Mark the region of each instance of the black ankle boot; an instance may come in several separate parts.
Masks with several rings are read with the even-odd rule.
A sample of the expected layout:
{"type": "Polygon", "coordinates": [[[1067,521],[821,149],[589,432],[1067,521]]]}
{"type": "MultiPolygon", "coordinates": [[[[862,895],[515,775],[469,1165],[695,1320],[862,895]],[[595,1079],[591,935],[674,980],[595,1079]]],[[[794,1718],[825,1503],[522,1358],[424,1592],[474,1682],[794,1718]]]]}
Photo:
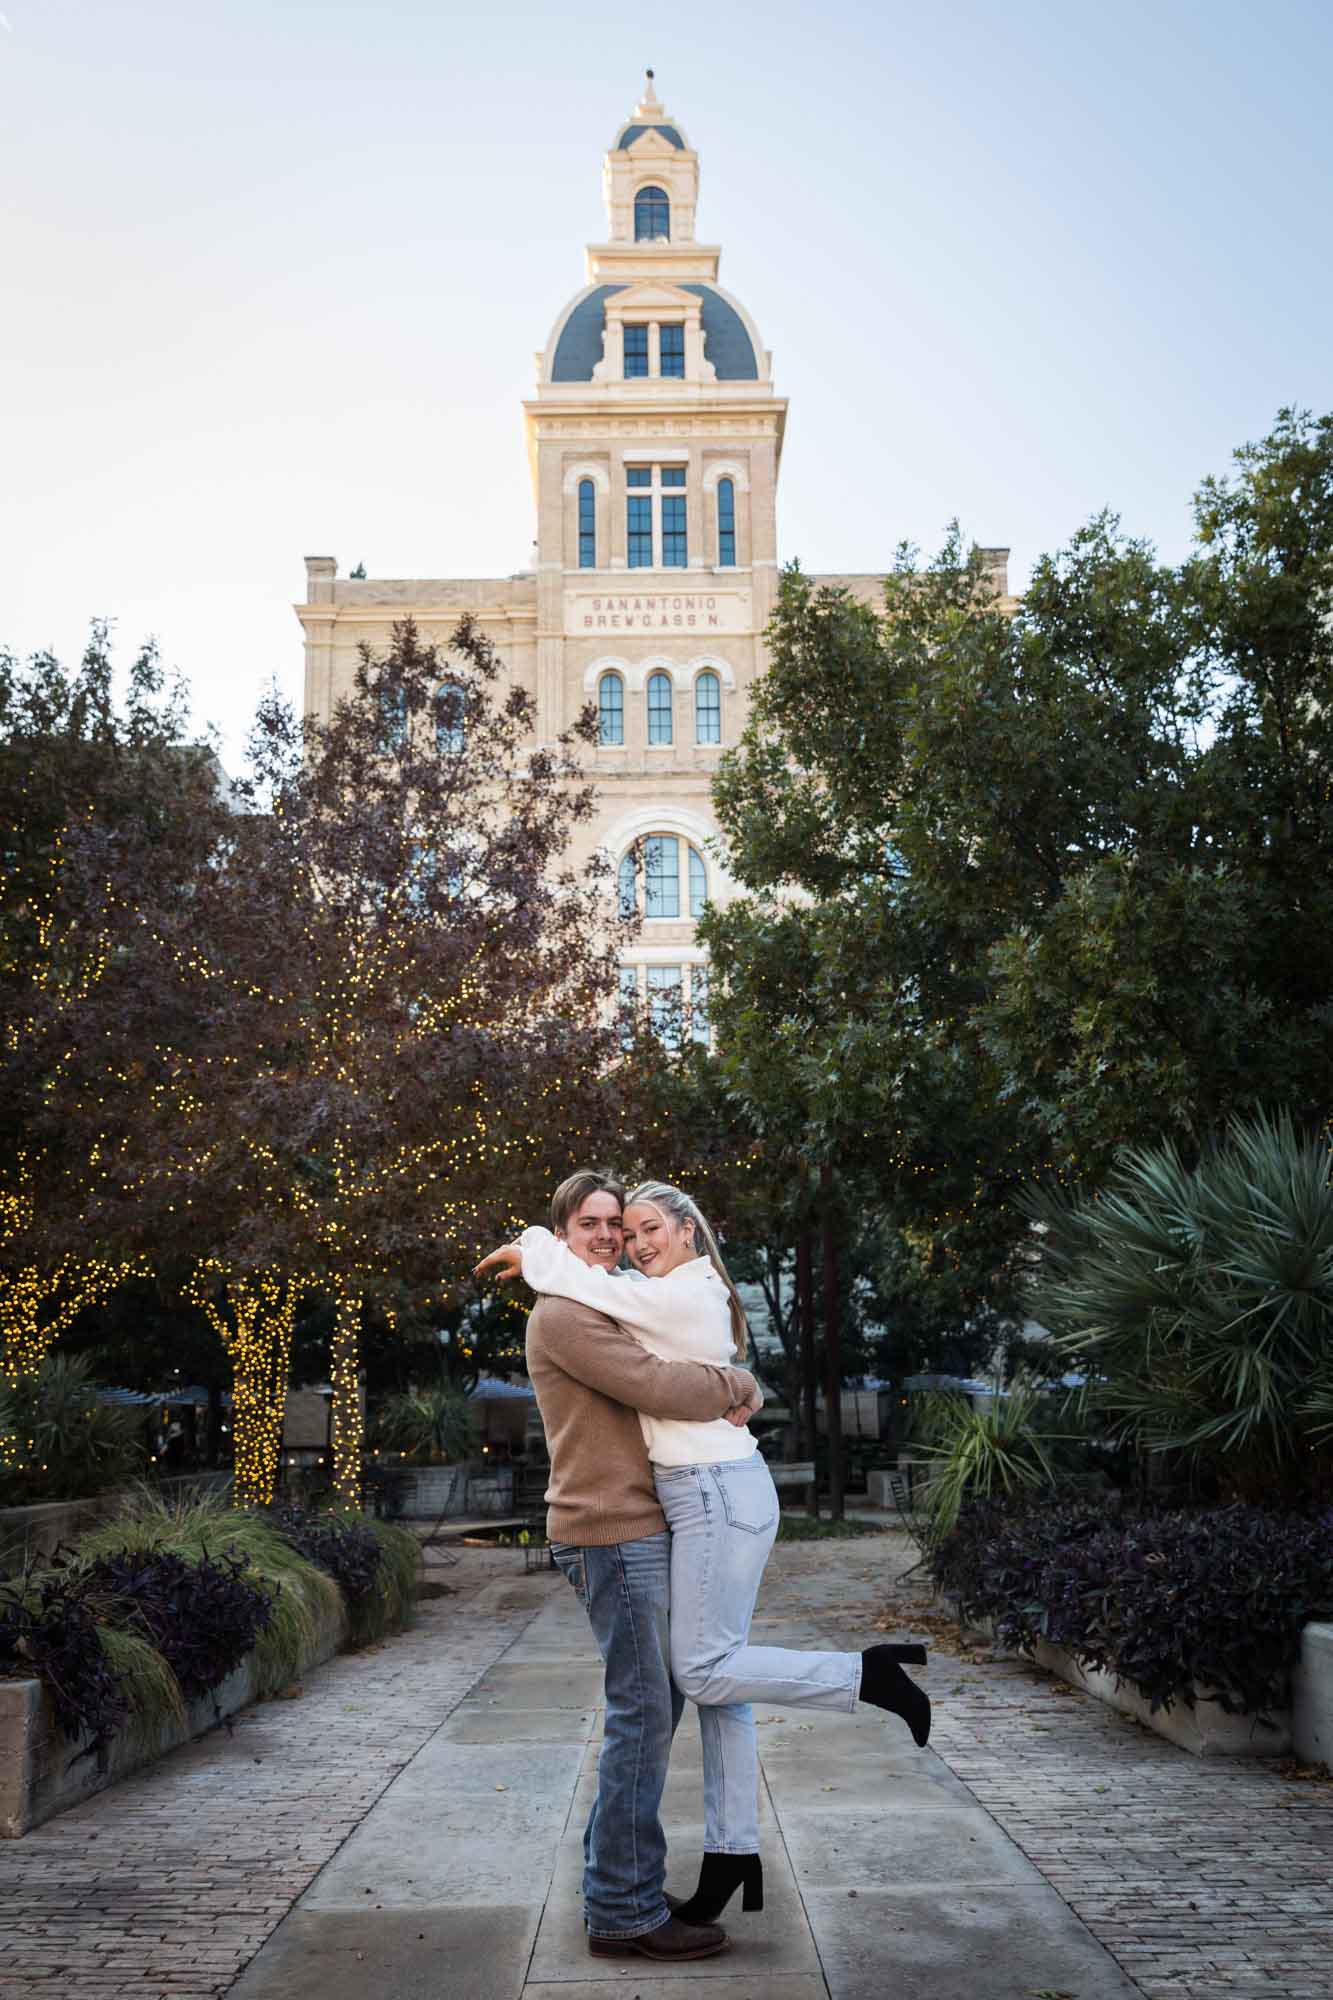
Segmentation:
{"type": "Polygon", "coordinates": [[[743,1887],[743,1911],[757,1911],[763,1909],[763,1886],[762,1861],[760,1855],[707,1852],[702,1857],[699,1881],[694,1894],[688,1901],[672,1905],[672,1913],[683,1923],[698,1925],[714,1922],[738,1887],[743,1887]]]}
{"type": "Polygon", "coordinates": [[[919,1644],[879,1644],[862,1652],[861,1700],[900,1715],[907,1723],[918,1747],[924,1747],[929,1739],[931,1721],[931,1703],[924,1691],[903,1672],[901,1663],[926,1664],[926,1648],[919,1644]]]}

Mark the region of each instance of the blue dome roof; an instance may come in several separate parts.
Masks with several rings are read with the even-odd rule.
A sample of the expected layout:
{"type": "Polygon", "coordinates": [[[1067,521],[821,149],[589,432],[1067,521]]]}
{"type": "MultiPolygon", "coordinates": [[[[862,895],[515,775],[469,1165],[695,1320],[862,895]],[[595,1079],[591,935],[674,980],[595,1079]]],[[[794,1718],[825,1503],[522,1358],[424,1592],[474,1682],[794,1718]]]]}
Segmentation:
{"type": "Polygon", "coordinates": [[[622,130],[613,150],[627,150],[645,132],[651,130],[658,133],[676,149],[685,150],[685,141],[675,127],[665,124],[658,124],[650,126],[643,124],[630,124],[622,130]]]}
{"type": "MultiPolygon", "coordinates": [[[[735,307],[714,286],[687,282],[678,288],[701,298],[705,354],[720,381],[755,381],[759,379],[758,361],[750,334],[735,307]]],[[[557,341],[551,369],[552,382],[590,381],[603,352],[604,301],[611,295],[627,288],[622,285],[602,285],[594,288],[578,300],[566,318],[557,341]]]]}

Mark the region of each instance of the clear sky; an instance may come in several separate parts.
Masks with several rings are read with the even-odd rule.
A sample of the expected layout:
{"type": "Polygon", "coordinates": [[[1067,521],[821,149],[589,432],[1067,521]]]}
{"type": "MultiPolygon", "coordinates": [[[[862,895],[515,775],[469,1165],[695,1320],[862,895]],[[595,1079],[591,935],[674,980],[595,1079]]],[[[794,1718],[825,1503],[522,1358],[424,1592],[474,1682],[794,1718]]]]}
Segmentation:
{"type": "Polygon", "coordinates": [[[1173,559],[1187,546],[1191,490],[1288,402],[1332,408],[1333,6],[1329,1],[958,0],[941,5],[676,0],[670,7],[435,4],[405,0],[1,0],[0,645],[77,654],[92,614],[113,617],[124,653],[150,632],[193,682],[199,716],[221,727],[229,757],[269,676],[300,697],[302,556],[327,553],[378,576],[502,575],[528,564],[534,516],[518,406],[558,309],[584,283],[582,245],[604,235],[599,162],[653,64],[659,93],[701,156],[700,238],[723,245],[722,281],[753,312],[791,405],[780,496],[781,549],[813,569],[876,569],[904,536],[933,549],[953,514],[975,540],[1012,546],[1012,579],[1104,505],[1173,559]]]}

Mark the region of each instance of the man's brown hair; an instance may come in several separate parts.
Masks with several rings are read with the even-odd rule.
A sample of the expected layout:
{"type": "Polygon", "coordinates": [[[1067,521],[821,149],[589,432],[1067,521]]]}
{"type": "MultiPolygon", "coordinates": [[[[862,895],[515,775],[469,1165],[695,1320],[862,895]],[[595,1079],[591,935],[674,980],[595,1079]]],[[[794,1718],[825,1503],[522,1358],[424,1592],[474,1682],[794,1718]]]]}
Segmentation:
{"type": "Polygon", "coordinates": [[[555,1190],[551,1203],[551,1226],[554,1233],[562,1234],[566,1231],[570,1220],[590,1195],[602,1192],[611,1193],[623,1210],[625,1195],[624,1182],[609,1174],[590,1169],[582,1169],[567,1177],[555,1190]]]}

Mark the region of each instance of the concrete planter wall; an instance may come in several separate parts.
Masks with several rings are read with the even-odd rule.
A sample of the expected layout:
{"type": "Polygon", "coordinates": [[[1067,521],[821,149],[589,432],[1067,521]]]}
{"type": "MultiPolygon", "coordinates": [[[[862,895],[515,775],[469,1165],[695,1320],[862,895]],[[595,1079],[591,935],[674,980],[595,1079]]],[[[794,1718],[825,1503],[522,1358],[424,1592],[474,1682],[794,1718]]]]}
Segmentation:
{"type": "Polygon", "coordinates": [[[1249,1715],[1228,1713],[1204,1691],[1197,1690],[1193,1707],[1179,1701],[1153,1712],[1147,1699],[1129,1682],[1117,1683],[1113,1674],[1084,1668],[1065,1650],[1039,1641],[1033,1654],[1036,1664],[1099,1699],[1106,1705],[1145,1724],[1156,1733],[1196,1756],[1268,1756],[1286,1754],[1292,1747],[1291,1713],[1276,1711],[1268,1728],[1249,1715]]]}
{"type": "MultiPolygon", "coordinates": [[[[27,1557],[50,1557],[60,1545],[118,1512],[131,1495],[119,1489],[87,1499],[49,1502],[0,1510],[0,1573],[18,1571],[27,1557]]],[[[230,1492],[233,1474],[223,1471],[185,1475],[160,1481],[155,1489],[171,1499],[188,1490],[203,1493],[230,1492]]]]}
{"type": "Polygon", "coordinates": [[[1292,1741],[1296,1755],[1307,1763],[1326,1763],[1333,1769],[1333,1622],[1310,1623],[1303,1630],[1300,1662],[1292,1681],[1292,1741]]]}
{"type": "MultiPolygon", "coordinates": [[[[219,1715],[226,1718],[254,1700],[258,1692],[258,1673],[253,1658],[245,1662],[210,1695],[188,1706],[186,1726],[168,1724],[148,1734],[128,1727],[110,1745],[105,1766],[100,1772],[84,1741],[68,1742],[61,1733],[40,1680],[0,1681],[0,1836],[14,1838],[214,1727],[219,1715]]],[[[329,1626],[296,1671],[303,1674],[331,1657],[347,1641],[347,1620],[345,1610],[329,1626]]]]}
{"type": "MultiPolygon", "coordinates": [[[[1065,1650],[1039,1641],[1032,1655],[1034,1663],[1120,1712],[1138,1720],[1165,1739],[1197,1756],[1275,1756],[1292,1752],[1304,1762],[1333,1764],[1333,1624],[1315,1623],[1303,1628],[1300,1660],[1292,1675],[1290,1709],[1274,1712],[1271,1727],[1260,1724],[1254,1716],[1229,1714],[1200,1689],[1191,1708],[1181,1701],[1153,1713],[1146,1698],[1128,1682],[1117,1684],[1113,1674],[1084,1668],[1065,1650]]],[[[966,1628],[994,1644],[993,1624],[988,1618],[966,1628]]],[[[961,1616],[958,1602],[946,1599],[955,1616],[961,1616]]],[[[1008,1657],[1028,1657],[1011,1651],[1008,1657]]]]}

